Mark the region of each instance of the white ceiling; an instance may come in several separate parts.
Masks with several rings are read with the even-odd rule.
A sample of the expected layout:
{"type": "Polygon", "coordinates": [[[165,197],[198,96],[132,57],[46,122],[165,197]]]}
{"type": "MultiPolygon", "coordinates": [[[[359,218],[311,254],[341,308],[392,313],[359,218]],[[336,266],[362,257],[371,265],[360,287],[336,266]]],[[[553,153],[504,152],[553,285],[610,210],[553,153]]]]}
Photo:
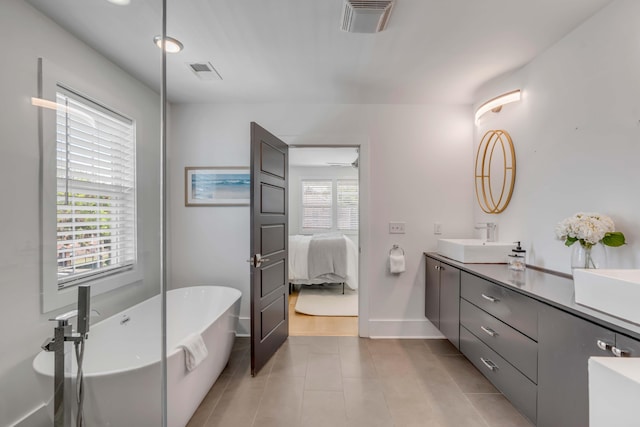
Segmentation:
{"type": "MultiPolygon", "coordinates": [[[[396,0],[387,30],[376,34],[343,33],[339,27],[344,0],[168,0],[168,34],[181,40],[186,47],[181,53],[168,56],[167,70],[169,99],[173,102],[216,103],[429,103],[470,104],[478,87],[493,78],[524,65],[613,0],[396,0]],[[222,81],[200,81],[187,66],[189,62],[211,62],[223,77],[222,81]]],[[[152,43],[153,36],[161,33],[161,0],[132,0],[129,6],[117,6],[104,0],[26,0],[152,88],[160,88],[160,51],[152,43]]]]}

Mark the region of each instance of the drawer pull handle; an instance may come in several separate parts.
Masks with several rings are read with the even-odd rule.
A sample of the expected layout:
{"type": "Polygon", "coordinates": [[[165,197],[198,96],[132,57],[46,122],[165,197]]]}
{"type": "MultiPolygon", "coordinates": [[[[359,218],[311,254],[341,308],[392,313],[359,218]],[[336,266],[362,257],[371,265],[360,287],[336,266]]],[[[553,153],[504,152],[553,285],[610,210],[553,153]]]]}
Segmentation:
{"type": "Polygon", "coordinates": [[[613,347],[612,345],[601,340],[597,340],[597,344],[598,348],[604,351],[611,351],[613,347]]]}
{"type": "Polygon", "coordinates": [[[481,296],[485,299],[491,302],[497,302],[500,300],[496,298],[495,297],[486,295],[487,294],[482,293],[481,296]]]}
{"type": "Polygon", "coordinates": [[[494,371],[498,369],[498,366],[496,365],[490,360],[485,359],[481,357],[480,359],[483,364],[489,369],[492,371],[494,371]]]}
{"type": "Polygon", "coordinates": [[[434,267],[435,270],[440,270],[441,268],[441,267],[437,265],[435,266],[434,267]]]}
{"type": "Polygon", "coordinates": [[[630,357],[630,353],[628,351],[620,349],[614,346],[612,347],[611,348],[611,352],[617,357],[630,357]]]}
{"type": "Polygon", "coordinates": [[[484,332],[492,337],[494,337],[498,335],[498,333],[493,330],[494,329],[483,327],[485,326],[481,326],[481,328],[484,332]]]}

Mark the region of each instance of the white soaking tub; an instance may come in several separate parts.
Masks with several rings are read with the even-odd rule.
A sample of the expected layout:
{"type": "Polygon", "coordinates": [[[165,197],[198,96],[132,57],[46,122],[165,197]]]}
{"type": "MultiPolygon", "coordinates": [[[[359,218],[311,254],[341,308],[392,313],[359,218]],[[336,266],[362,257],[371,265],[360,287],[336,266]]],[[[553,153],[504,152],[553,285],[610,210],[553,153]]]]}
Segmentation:
{"type": "MultiPolygon", "coordinates": [[[[137,427],[156,427],[161,425],[161,372],[160,351],[161,335],[160,312],[160,294],[91,326],[85,349],[83,366],[85,390],[84,405],[84,418],[86,426],[137,427]]],[[[167,291],[167,353],[168,427],[185,426],[226,365],[233,345],[239,314],[241,292],[232,288],[217,286],[197,286],[167,291]],[[195,333],[202,336],[209,354],[193,371],[186,370],[184,350],[177,345],[188,336],[195,333]]],[[[33,366],[42,388],[44,399],[52,416],[54,354],[42,351],[34,360],[33,366]]],[[[75,377],[76,366],[74,354],[72,372],[75,377]]]]}

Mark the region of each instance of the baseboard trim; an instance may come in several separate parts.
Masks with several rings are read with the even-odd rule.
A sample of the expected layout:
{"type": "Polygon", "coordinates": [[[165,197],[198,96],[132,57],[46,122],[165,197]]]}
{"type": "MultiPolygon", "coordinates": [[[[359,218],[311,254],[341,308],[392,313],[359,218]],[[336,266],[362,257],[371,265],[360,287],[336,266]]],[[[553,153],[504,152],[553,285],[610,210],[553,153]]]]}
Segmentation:
{"type": "Polygon", "coordinates": [[[47,408],[45,404],[41,404],[41,405],[33,410],[22,418],[10,426],[13,427],[40,427],[50,425],[52,425],[52,421],[49,417],[46,410],[47,408]]]}
{"type": "Polygon", "coordinates": [[[369,337],[374,339],[383,338],[423,339],[439,339],[444,337],[438,329],[430,322],[426,319],[369,319],[369,337]]]}
{"type": "Polygon", "coordinates": [[[250,317],[239,317],[238,326],[236,332],[236,336],[243,337],[245,337],[250,336],[251,326],[250,321],[250,317]]]}

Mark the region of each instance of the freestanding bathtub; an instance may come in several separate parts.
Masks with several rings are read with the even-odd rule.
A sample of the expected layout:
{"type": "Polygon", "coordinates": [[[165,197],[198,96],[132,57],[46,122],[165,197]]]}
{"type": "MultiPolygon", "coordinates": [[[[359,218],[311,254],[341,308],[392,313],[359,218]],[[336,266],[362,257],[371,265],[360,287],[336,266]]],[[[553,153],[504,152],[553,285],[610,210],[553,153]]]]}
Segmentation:
{"type": "MultiPolygon", "coordinates": [[[[84,405],[84,417],[86,426],[137,427],[156,427],[161,425],[160,294],[150,299],[92,325],[86,343],[83,366],[85,390],[84,405]]],[[[233,343],[239,314],[241,292],[232,288],[217,286],[197,286],[167,291],[167,373],[168,427],[185,426],[227,363],[233,343]],[[186,370],[184,350],[176,346],[191,333],[200,333],[208,350],[208,357],[191,372],[186,370]]],[[[53,416],[53,353],[42,352],[34,359],[33,366],[43,391],[43,396],[53,416]]],[[[76,364],[73,356],[72,372],[75,377],[76,364]]]]}

